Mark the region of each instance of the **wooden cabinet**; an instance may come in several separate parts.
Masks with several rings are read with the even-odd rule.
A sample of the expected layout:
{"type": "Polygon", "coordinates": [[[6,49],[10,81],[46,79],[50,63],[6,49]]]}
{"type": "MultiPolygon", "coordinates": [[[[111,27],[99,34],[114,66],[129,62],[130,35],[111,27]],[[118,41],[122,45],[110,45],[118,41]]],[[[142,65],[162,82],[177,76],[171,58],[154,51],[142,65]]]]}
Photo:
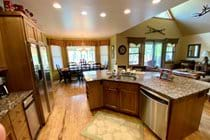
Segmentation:
{"type": "Polygon", "coordinates": [[[37,29],[36,31],[37,35],[36,33],[37,37],[37,41],[42,44],[43,42],[42,32],[41,31],[37,29]]]}
{"type": "Polygon", "coordinates": [[[120,111],[128,113],[135,115],[138,115],[139,107],[139,85],[135,84],[120,83],[119,85],[120,99],[120,111]]]}
{"type": "Polygon", "coordinates": [[[6,139],[9,140],[16,140],[13,130],[11,125],[10,120],[8,115],[5,115],[0,121],[1,124],[5,127],[6,133],[6,139]]]}
{"type": "Polygon", "coordinates": [[[135,84],[122,83],[118,82],[108,81],[104,81],[103,86],[104,102],[104,106],[109,108],[134,115],[138,115],[138,110],[139,96],[139,85],[135,84]]]}
{"type": "Polygon", "coordinates": [[[35,26],[33,26],[32,22],[31,24],[29,20],[28,22],[25,18],[24,23],[25,27],[26,37],[28,42],[36,42],[37,38],[36,40],[36,30],[35,26]]]}
{"type": "Polygon", "coordinates": [[[2,37],[1,33],[2,35],[1,30],[0,28],[0,68],[6,68],[7,66],[6,67],[6,62],[4,53],[3,42],[2,37]]]}
{"type": "Polygon", "coordinates": [[[109,81],[104,81],[103,86],[104,103],[104,106],[110,108],[117,110],[119,109],[119,99],[120,95],[119,97],[118,87],[118,83],[109,81]]]}
{"type": "Polygon", "coordinates": [[[102,85],[101,81],[95,81],[93,82],[87,82],[86,84],[87,96],[89,103],[89,105],[90,109],[94,109],[99,108],[103,106],[103,96],[102,85]]]}
{"type": "Polygon", "coordinates": [[[15,108],[9,111],[9,115],[12,126],[14,130],[15,135],[17,140],[29,140],[31,139],[28,128],[24,112],[22,105],[23,104],[18,104],[15,108]]]}

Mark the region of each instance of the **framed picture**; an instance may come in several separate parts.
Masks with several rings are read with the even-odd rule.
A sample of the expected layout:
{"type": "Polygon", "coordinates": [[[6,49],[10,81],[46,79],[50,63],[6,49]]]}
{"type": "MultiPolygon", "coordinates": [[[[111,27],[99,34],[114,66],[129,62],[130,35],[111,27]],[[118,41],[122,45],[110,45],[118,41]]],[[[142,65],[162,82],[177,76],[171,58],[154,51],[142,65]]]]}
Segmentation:
{"type": "Polygon", "coordinates": [[[112,54],[112,58],[115,58],[115,46],[113,45],[112,44],[111,49],[112,53],[110,54],[112,54]]]}
{"type": "Polygon", "coordinates": [[[173,78],[172,74],[172,70],[166,69],[162,69],[160,73],[160,79],[167,80],[171,81],[173,78]]]}

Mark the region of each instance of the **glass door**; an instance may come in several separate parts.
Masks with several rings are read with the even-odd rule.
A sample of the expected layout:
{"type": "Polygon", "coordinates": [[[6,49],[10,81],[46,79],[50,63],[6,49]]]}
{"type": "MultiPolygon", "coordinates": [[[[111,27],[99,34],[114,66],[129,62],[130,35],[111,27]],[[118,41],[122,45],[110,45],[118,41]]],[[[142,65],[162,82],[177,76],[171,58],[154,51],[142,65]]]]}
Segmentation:
{"type": "Polygon", "coordinates": [[[145,46],[144,64],[146,66],[157,67],[161,67],[162,65],[162,54],[163,44],[162,42],[154,41],[146,41],[145,46]]]}

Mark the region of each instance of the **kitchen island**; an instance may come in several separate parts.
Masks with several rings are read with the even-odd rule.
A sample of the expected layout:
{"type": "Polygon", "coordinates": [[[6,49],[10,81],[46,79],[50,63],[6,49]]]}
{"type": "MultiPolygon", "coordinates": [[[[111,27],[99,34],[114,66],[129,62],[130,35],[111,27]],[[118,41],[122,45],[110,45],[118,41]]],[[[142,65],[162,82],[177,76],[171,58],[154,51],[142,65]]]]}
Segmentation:
{"type": "Polygon", "coordinates": [[[123,77],[123,76],[119,78],[113,77],[105,70],[103,71],[96,71],[84,72],[84,75],[86,83],[87,96],[89,104],[91,110],[104,107],[117,111],[125,113],[139,117],[156,135],[162,139],[173,140],[177,140],[181,139],[198,130],[201,118],[203,108],[206,97],[210,87],[209,83],[182,77],[174,76],[173,81],[167,81],[159,79],[159,73],[153,72],[141,72],[137,73],[135,78],[131,77],[123,77]]]}

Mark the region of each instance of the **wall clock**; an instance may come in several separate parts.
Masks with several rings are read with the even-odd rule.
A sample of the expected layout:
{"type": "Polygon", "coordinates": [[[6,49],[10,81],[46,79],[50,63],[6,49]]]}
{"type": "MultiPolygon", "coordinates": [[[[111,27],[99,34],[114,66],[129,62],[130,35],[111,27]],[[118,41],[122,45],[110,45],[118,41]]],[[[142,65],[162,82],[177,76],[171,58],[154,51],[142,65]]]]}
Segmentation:
{"type": "Polygon", "coordinates": [[[124,55],[127,51],[126,46],[124,45],[120,45],[118,49],[118,51],[120,55],[124,55]]]}

